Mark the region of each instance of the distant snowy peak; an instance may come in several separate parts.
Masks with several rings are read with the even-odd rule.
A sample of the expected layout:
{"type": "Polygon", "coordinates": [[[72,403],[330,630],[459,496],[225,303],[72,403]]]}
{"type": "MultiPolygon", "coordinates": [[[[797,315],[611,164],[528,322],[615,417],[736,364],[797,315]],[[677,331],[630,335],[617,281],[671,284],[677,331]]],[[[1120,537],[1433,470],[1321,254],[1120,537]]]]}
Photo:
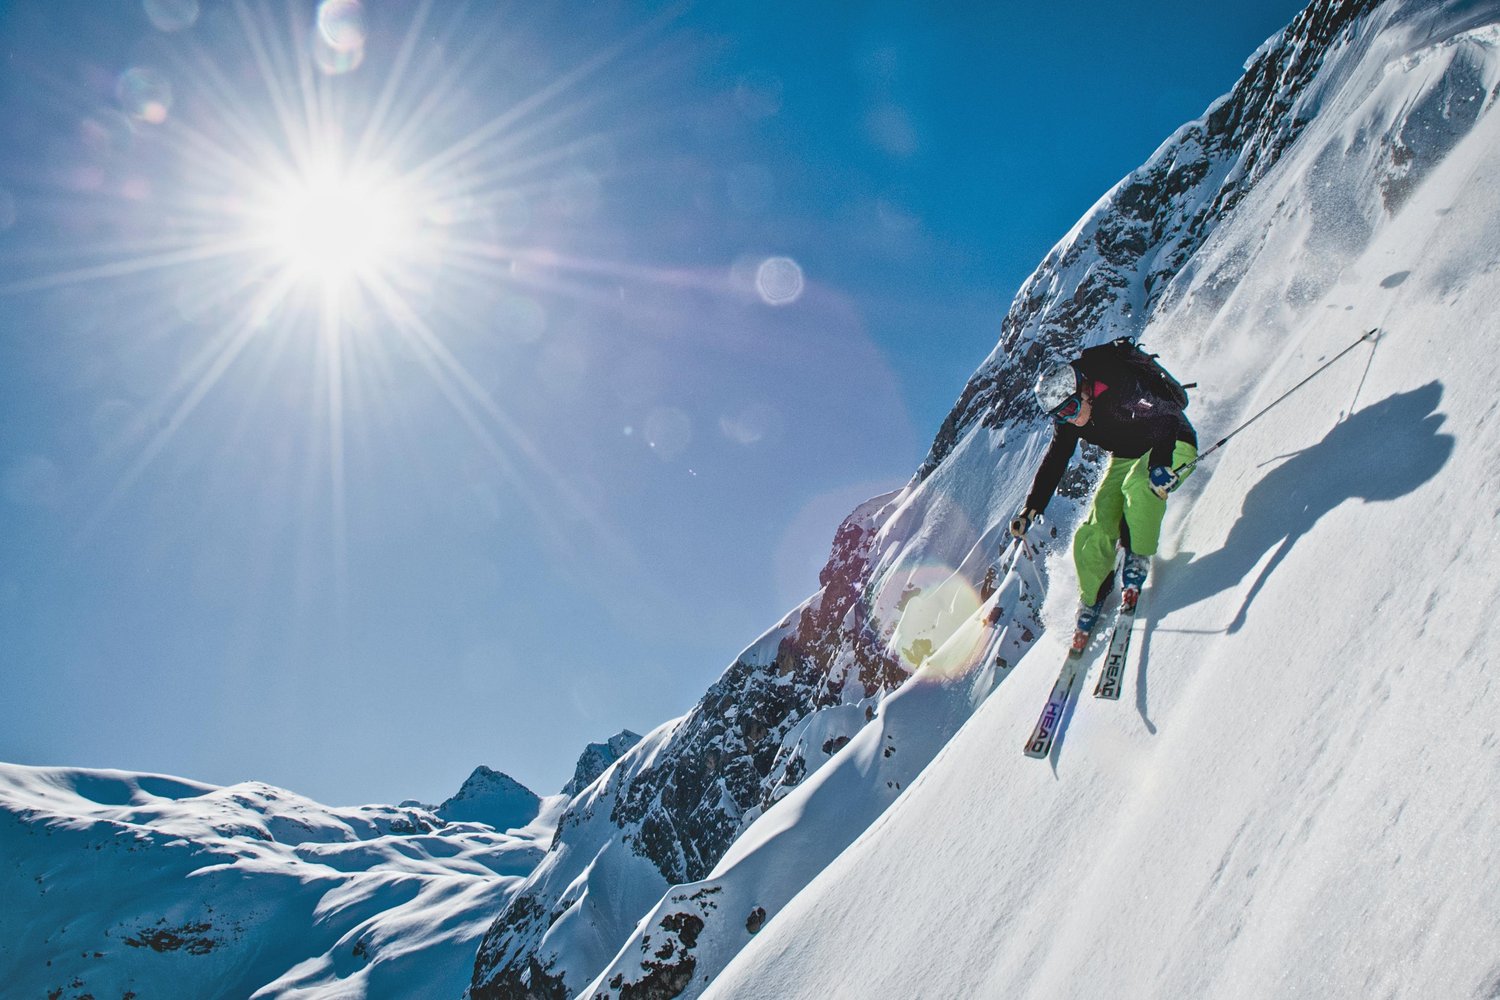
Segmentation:
{"type": "Polygon", "coordinates": [[[599,777],[616,761],[641,741],[641,736],[629,730],[624,730],[602,743],[590,743],[578,759],[573,777],[562,790],[564,795],[575,796],[599,777]]]}
{"type": "Polygon", "coordinates": [[[541,801],[537,795],[506,774],[482,765],[476,768],[457,793],[432,810],[439,817],[450,822],[472,822],[483,823],[502,831],[524,827],[535,819],[540,811],[541,801]]]}
{"type": "Polygon", "coordinates": [[[1175,278],[1220,223],[1269,171],[1317,114],[1319,94],[1332,84],[1318,76],[1329,55],[1351,40],[1359,21],[1380,5],[1377,0],[1315,0],[1251,57],[1241,80],[1198,119],[1178,129],[1145,164],[1124,178],[1087,213],[1022,286],[1002,324],[1000,343],[965,386],[918,473],[919,480],[931,474],[977,420],[992,428],[1035,420],[1029,389],[1035,373],[1046,360],[1074,356],[1082,346],[1140,333],[1175,278]]]}

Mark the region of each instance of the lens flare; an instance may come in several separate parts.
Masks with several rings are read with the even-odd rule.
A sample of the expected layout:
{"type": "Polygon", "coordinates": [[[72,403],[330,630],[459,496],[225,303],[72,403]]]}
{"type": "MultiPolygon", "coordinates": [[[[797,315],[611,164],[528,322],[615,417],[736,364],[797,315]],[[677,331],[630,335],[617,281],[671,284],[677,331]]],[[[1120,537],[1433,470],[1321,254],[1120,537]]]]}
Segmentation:
{"type": "Polygon", "coordinates": [[[896,622],[888,647],[913,671],[923,667],[942,676],[957,676],[974,666],[976,651],[975,643],[982,644],[983,636],[977,628],[969,643],[960,641],[956,647],[950,640],[958,638],[983,603],[974,587],[950,567],[943,565],[924,565],[908,573],[899,594],[889,590],[880,603],[892,605],[881,614],[877,609],[877,617],[895,618],[896,622]]]}
{"type": "Polygon", "coordinates": [[[363,9],[358,0],[326,0],[318,8],[317,23],[319,32],[328,45],[340,51],[348,51],[364,47],[366,32],[363,9]]]}
{"type": "Polygon", "coordinates": [[[157,29],[164,32],[176,32],[191,26],[196,22],[200,14],[200,5],[198,0],[144,0],[143,7],[148,18],[157,29]]]}
{"type": "Polygon", "coordinates": [[[166,121],[173,102],[173,90],[170,82],[160,71],[147,67],[134,67],[121,74],[116,85],[116,96],[123,109],[133,120],[159,126],[166,121]]]}
{"type": "Polygon", "coordinates": [[[804,278],[802,270],[795,260],[788,257],[780,256],[767,258],[758,267],[755,280],[756,287],[761,297],[767,304],[780,306],[793,303],[802,295],[804,288],[804,278]]]}
{"type": "Polygon", "coordinates": [[[313,40],[315,62],[326,75],[337,75],[349,72],[359,67],[363,62],[367,35],[363,9],[358,0],[325,0],[318,8],[315,33],[313,40]]]}

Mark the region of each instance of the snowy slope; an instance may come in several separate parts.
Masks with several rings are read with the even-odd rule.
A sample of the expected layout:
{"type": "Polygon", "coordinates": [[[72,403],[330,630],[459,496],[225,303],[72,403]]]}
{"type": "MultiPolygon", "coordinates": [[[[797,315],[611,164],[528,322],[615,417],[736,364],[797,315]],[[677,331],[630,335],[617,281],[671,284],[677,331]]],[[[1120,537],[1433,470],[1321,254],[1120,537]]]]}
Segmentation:
{"type": "MultiPolygon", "coordinates": [[[[1486,613],[1500,591],[1496,323],[1500,292],[1500,11],[1492,4],[1385,3],[1339,41],[1314,90],[1307,125],[1150,303],[1143,337],[1201,387],[1191,411],[1210,442],[1370,327],[1387,331],[1376,348],[1352,355],[1232,442],[1175,498],[1149,596],[1150,631],[1119,704],[1083,698],[1051,762],[1026,760],[1019,750],[1062,660],[1062,641],[1047,633],[920,776],[863,836],[766,922],[703,994],[710,997],[1040,997],[1494,996],[1500,993],[1500,840],[1497,659],[1486,613]]],[[[955,436],[955,457],[977,433],[972,423],[955,436]]],[[[809,797],[807,815],[838,811],[809,797]]],[[[831,788],[838,758],[819,777],[831,788]]]]}
{"type": "MultiPolygon", "coordinates": [[[[1341,263],[1474,122],[1473,87],[1464,60],[1438,59],[1412,83],[1394,85],[1402,95],[1376,99],[1365,118],[1351,128],[1339,101],[1364,102],[1392,51],[1405,55],[1415,29],[1420,46],[1476,23],[1473,11],[1439,24],[1434,8],[1320,0],[1254,54],[1235,90],[1168,139],[1146,164],[1116,185],[1056,247],[1022,288],[1003,324],[1001,344],[969,382],[914,483],[879,509],[860,587],[869,627],[916,677],[884,701],[871,724],[818,773],[745,831],[708,876],[669,891],[585,992],[593,997],[657,990],[664,995],[694,995],[796,893],[869,826],[930,761],[1040,631],[1035,608],[1003,596],[975,613],[994,581],[1006,589],[1003,527],[1022,499],[1048,436],[1029,393],[1035,367],[1048,357],[1069,357],[1083,344],[1141,332],[1182,373],[1206,382],[1202,402],[1229,413],[1254,386],[1254,366],[1266,363],[1251,341],[1205,360],[1201,343],[1151,322],[1193,287],[1194,324],[1215,322],[1237,282],[1252,283],[1251,249],[1281,262],[1275,253],[1299,254],[1289,287],[1276,286],[1243,296],[1228,308],[1243,310],[1260,301],[1273,308],[1257,322],[1285,331],[1286,303],[1303,310],[1338,274],[1341,263]],[[1282,161],[1312,154],[1316,168],[1304,185],[1274,196],[1289,217],[1312,222],[1307,248],[1263,245],[1216,251],[1228,220],[1251,217],[1263,241],[1272,227],[1259,213],[1273,179],[1295,169],[1282,161]],[[1442,100],[1456,105],[1451,116],[1431,113],[1442,100]]],[[[1092,457],[1088,449],[1049,510],[1052,553],[1064,550],[1081,502],[1087,498],[1092,457]]],[[[1071,568],[1057,559],[1049,617],[1058,622],[1070,614],[1071,568]]]]}
{"type": "MultiPolygon", "coordinates": [[[[1054,249],[1022,289],[1003,325],[1000,346],[965,388],[922,468],[905,490],[863,504],[839,528],[819,592],[743,652],[688,716],[670,723],[619,762],[613,779],[569,809],[546,859],[487,933],[474,969],[473,1000],[606,994],[667,996],[701,988],[757,928],[862,832],[925,766],[1002,676],[995,656],[1012,663],[1040,632],[1035,610],[1011,594],[989,635],[974,635],[971,618],[996,612],[987,591],[1019,587],[999,557],[1003,524],[1018,505],[1044,442],[1028,388],[1037,363],[1119,334],[1139,333],[1223,222],[1274,172],[1359,61],[1373,28],[1374,0],[1318,0],[1250,60],[1243,81],[1200,120],[1182,127],[1147,164],[1124,180],[1054,249]],[[891,694],[915,673],[922,680],[899,699],[891,694]],[[980,647],[990,667],[974,669],[980,647]]],[[[1088,493],[1087,462],[1065,484],[1051,511],[1056,549],[1088,493]]],[[[1421,156],[1385,164],[1392,192],[1431,167],[1421,156]]],[[[1253,352],[1237,361],[1231,383],[1244,390],[1242,370],[1258,362],[1253,352]]],[[[1239,273],[1223,269],[1215,288],[1231,288],[1239,273]]]]}
{"type": "MultiPolygon", "coordinates": [[[[476,823],[447,823],[423,808],[375,806],[331,808],[258,782],[219,787],[152,774],[0,765],[0,984],[6,997],[250,997],[458,996],[468,979],[477,942],[495,912],[541,857],[550,830],[539,825],[511,836],[476,823]]],[[[554,821],[560,802],[555,797],[544,804],[554,821]]]]}
{"type": "Polygon", "coordinates": [[[835,534],[832,557],[820,575],[821,590],[745,649],[688,714],[658,726],[568,804],[544,859],[495,919],[479,948],[470,989],[472,1000],[519,1000],[532,997],[567,998],[586,988],[636,930],[641,919],[670,886],[704,878],[747,825],[825,766],[873,714],[880,698],[908,678],[908,667],[886,645],[863,593],[875,553],[885,544],[876,529],[901,502],[898,494],[868,500],[846,519],[835,534]]]}

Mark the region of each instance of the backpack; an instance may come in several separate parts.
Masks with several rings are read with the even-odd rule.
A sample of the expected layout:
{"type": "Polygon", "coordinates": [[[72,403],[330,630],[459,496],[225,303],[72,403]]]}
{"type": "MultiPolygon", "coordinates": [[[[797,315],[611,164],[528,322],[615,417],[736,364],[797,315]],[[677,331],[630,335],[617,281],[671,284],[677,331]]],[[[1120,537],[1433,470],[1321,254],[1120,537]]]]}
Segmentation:
{"type": "Polygon", "coordinates": [[[1103,372],[1124,371],[1134,378],[1149,392],[1181,409],[1185,409],[1190,401],[1186,389],[1196,387],[1196,383],[1182,384],[1156,361],[1158,355],[1146,353],[1137,342],[1127,337],[1120,337],[1108,343],[1085,349],[1077,360],[1090,369],[1103,372]]]}

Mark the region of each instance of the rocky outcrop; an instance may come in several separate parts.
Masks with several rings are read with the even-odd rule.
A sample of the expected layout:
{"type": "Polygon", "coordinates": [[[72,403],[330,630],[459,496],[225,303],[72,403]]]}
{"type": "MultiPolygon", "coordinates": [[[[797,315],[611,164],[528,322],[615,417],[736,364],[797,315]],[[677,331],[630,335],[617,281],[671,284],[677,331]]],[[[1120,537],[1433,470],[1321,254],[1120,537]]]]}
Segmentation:
{"type": "Polygon", "coordinates": [[[738,659],[714,685],[678,730],[660,765],[647,771],[625,791],[614,807],[613,817],[629,834],[633,847],[653,862],[670,883],[694,882],[707,874],[751,815],[757,815],[809,773],[808,762],[787,745],[788,734],[811,713],[827,706],[870,698],[896,687],[907,673],[885,650],[870,623],[861,596],[867,582],[874,525],[857,512],[843,523],[835,537],[832,557],[820,574],[821,592],[795,616],[795,625],[776,643],[774,656],[768,664],[751,657],[738,659]]]}

